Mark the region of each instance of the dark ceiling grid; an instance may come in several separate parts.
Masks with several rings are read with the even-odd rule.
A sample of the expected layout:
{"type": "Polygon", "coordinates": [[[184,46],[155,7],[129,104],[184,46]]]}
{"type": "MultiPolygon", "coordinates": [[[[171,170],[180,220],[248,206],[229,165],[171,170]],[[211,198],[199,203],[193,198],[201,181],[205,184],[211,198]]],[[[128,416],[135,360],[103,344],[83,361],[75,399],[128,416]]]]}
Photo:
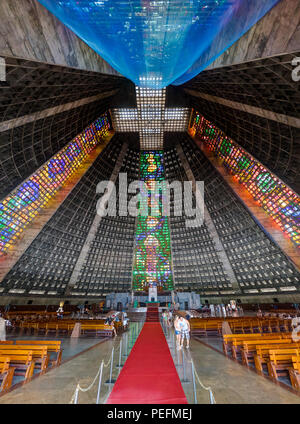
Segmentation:
{"type": "Polygon", "coordinates": [[[74,101],[97,94],[119,88],[127,81],[123,77],[109,76],[90,71],[86,71],[46,64],[38,62],[27,61],[22,59],[5,58],[7,71],[7,86],[0,88],[0,111],[1,121],[4,121],[45,109],[74,101]]]}
{"type": "Polygon", "coordinates": [[[236,110],[229,107],[205,100],[193,97],[191,106],[204,115],[206,119],[210,120],[226,134],[260,161],[285,182],[298,192],[300,191],[300,130],[292,127],[251,114],[236,110]]]}
{"type": "MultiPolygon", "coordinates": [[[[128,85],[128,81],[122,77],[104,75],[94,72],[14,58],[6,57],[7,77],[7,83],[0,86],[0,122],[3,122],[83,99],[88,98],[118,89],[124,90],[128,85]]],[[[109,108],[114,98],[110,95],[102,99],[95,100],[49,116],[44,117],[0,133],[0,200],[45,162],[49,159],[109,108]]]]}
{"type": "MultiPolygon", "coordinates": [[[[293,117],[300,118],[300,85],[292,80],[292,59],[300,53],[288,54],[252,61],[247,63],[219,68],[203,72],[182,87],[188,89],[213,96],[293,117]]],[[[190,95],[190,105],[219,127],[227,135],[252,154],[285,182],[298,192],[300,191],[300,129],[277,121],[269,119],[206,99],[190,95]]]]}
{"type": "Polygon", "coordinates": [[[37,120],[19,127],[13,128],[10,130],[0,134],[0,198],[6,195],[39,167],[48,160],[61,149],[85,128],[107,110],[109,106],[108,99],[91,103],[42,119],[37,120]]]}
{"type": "Polygon", "coordinates": [[[292,58],[300,56],[300,51],[295,53],[282,55],[231,66],[228,66],[202,72],[196,77],[182,86],[184,88],[191,89],[208,94],[257,107],[290,116],[300,117],[300,85],[292,80],[292,58]]]}

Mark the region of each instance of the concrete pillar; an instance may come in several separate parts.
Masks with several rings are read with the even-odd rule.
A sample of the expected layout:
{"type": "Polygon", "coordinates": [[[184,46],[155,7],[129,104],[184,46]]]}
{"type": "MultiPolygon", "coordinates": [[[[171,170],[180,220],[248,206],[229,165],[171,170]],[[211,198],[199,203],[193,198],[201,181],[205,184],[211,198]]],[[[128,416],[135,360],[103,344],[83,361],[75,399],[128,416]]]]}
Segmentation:
{"type": "MultiPolygon", "coordinates": [[[[235,292],[236,295],[240,291],[239,286],[234,272],[229,260],[227,254],[221,241],[219,237],[215,226],[207,208],[204,202],[204,221],[215,244],[216,250],[217,253],[225,271],[232,285],[232,288],[235,292]]],[[[196,189],[196,181],[182,148],[179,142],[176,146],[177,152],[189,181],[192,181],[193,185],[193,191],[197,190],[196,189]]]]}
{"type": "MultiPolygon", "coordinates": [[[[102,217],[96,213],[95,217],[89,231],[84,244],[79,255],[72,273],[68,284],[65,291],[65,295],[69,295],[72,289],[76,283],[79,277],[81,270],[89,251],[91,245],[93,241],[98,230],[99,225],[101,221],[102,217]]],[[[125,156],[128,148],[128,144],[124,143],[120,152],[119,156],[117,160],[110,179],[111,182],[115,183],[117,179],[119,173],[125,156]]]]}

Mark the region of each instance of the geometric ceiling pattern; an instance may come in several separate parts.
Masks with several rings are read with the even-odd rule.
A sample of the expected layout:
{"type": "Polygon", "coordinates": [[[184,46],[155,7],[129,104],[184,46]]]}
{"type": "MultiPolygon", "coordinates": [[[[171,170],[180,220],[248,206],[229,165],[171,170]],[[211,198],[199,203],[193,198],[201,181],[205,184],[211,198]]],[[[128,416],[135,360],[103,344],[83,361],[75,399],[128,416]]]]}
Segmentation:
{"type": "Polygon", "coordinates": [[[187,131],[190,114],[190,109],[186,108],[165,108],[166,98],[166,89],[158,89],[144,88],[136,86],[136,96],[137,108],[114,108],[110,110],[114,130],[118,132],[139,132],[140,146],[141,150],[163,150],[164,131],[187,131]]]}
{"type": "Polygon", "coordinates": [[[0,86],[0,200],[32,173],[41,166],[110,107],[110,102],[117,91],[124,85],[128,85],[127,80],[122,77],[107,75],[85,70],[47,64],[37,61],[5,57],[6,69],[6,82],[0,86]],[[65,105],[73,106],[64,110],[65,105]]]}
{"type": "Polygon", "coordinates": [[[292,61],[294,57],[300,56],[300,51],[292,54],[284,54],[230,66],[226,66],[204,71],[196,77],[183,85],[181,89],[189,98],[188,106],[193,107],[222,130],[226,135],[234,140],[271,170],[298,193],[300,192],[300,129],[295,121],[300,118],[300,83],[293,80],[291,76],[293,70],[292,61]],[[234,101],[239,106],[234,108],[234,101]],[[255,114],[256,110],[263,112],[255,114]]]}

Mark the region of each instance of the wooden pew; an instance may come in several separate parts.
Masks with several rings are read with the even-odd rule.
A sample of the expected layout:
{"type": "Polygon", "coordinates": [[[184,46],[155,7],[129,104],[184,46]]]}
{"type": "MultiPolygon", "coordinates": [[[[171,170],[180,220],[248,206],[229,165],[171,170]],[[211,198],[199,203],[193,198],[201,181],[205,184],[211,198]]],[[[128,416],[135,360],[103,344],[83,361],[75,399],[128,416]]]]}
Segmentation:
{"type": "Polygon", "coordinates": [[[10,361],[10,366],[15,367],[14,375],[19,375],[24,376],[26,382],[30,380],[33,374],[35,365],[35,361],[33,360],[33,356],[32,351],[28,351],[27,349],[21,350],[3,350],[2,351],[0,347],[0,357],[8,357],[10,361]]]}
{"type": "Polygon", "coordinates": [[[15,352],[17,355],[19,351],[24,351],[31,352],[32,358],[34,361],[34,366],[39,369],[43,372],[47,369],[49,362],[49,358],[47,348],[47,346],[37,345],[31,344],[26,346],[20,345],[11,345],[5,346],[7,345],[0,346],[0,355],[2,355],[9,351],[10,352],[15,352]]]}
{"type": "Polygon", "coordinates": [[[206,335],[204,336],[213,335],[217,335],[221,334],[222,324],[223,320],[219,319],[212,319],[210,320],[198,318],[193,318],[190,320],[191,334],[194,335],[206,335]]]}
{"type": "Polygon", "coordinates": [[[207,336],[211,334],[216,335],[221,334],[222,322],[227,321],[233,333],[244,334],[248,334],[264,332],[270,332],[268,333],[276,332],[291,331],[291,319],[282,319],[275,317],[268,318],[246,317],[227,317],[225,318],[215,317],[209,318],[192,318],[190,321],[192,335],[203,335],[207,336]]]}
{"type": "Polygon", "coordinates": [[[300,352],[299,348],[291,348],[287,349],[281,349],[269,350],[269,358],[267,361],[268,372],[270,376],[276,380],[278,380],[278,376],[284,374],[288,372],[290,368],[293,368],[293,362],[292,358],[296,356],[300,356],[300,352]]]}
{"type": "Polygon", "coordinates": [[[112,336],[113,334],[114,327],[111,325],[111,326],[103,324],[99,324],[89,323],[83,324],[82,322],[81,327],[81,334],[85,334],[87,332],[95,332],[96,334],[99,333],[105,336],[107,335],[112,336]]]}
{"type": "Polygon", "coordinates": [[[262,373],[263,372],[263,368],[265,365],[266,367],[269,360],[269,354],[270,350],[279,350],[288,349],[292,348],[293,349],[298,347],[298,344],[295,344],[290,341],[286,340],[286,343],[282,342],[281,344],[270,344],[266,343],[265,345],[257,345],[256,348],[256,353],[253,355],[255,367],[258,372],[262,373]]]}
{"type": "MultiPolygon", "coordinates": [[[[270,346],[269,349],[272,349],[272,345],[274,345],[274,349],[279,348],[283,345],[289,345],[293,344],[292,340],[293,339],[281,338],[267,338],[261,337],[260,339],[248,341],[243,341],[241,349],[241,355],[243,364],[249,366],[249,363],[254,362],[254,356],[257,352],[257,349],[261,347],[265,349],[266,346],[270,346]]],[[[298,344],[294,344],[296,346],[298,344]]]]}
{"type": "Polygon", "coordinates": [[[12,340],[8,340],[10,341],[0,341],[0,346],[3,345],[10,345],[14,344],[14,341],[12,340]]]}
{"type": "Polygon", "coordinates": [[[38,328],[39,323],[37,322],[24,322],[24,321],[20,323],[21,335],[24,331],[24,333],[28,333],[31,334],[33,329],[35,332],[38,328]]]}
{"type": "Polygon", "coordinates": [[[292,358],[293,368],[289,369],[289,375],[292,386],[297,390],[300,390],[300,357],[298,356],[292,356],[292,358]]]}
{"type": "Polygon", "coordinates": [[[10,367],[10,358],[8,357],[0,356],[0,392],[3,392],[9,389],[11,386],[14,374],[15,369],[14,367],[10,367]]]}
{"type": "Polygon", "coordinates": [[[232,345],[233,339],[237,339],[240,338],[241,340],[254,339],[252,338],[256,339],[260,337],[262,335],[260,334],[225,334],[227,335],[223,335],[223,350],[226,355],[228,355],[232,345]]]}
{"type": "Polygon", "coordinates": [[[31,340],[33,341],[27,340],[16,340],[16,345],[21,345],[27,348],[30,346],[34,345],[41,346],[46,346],[47,348],[48,353],[56,353],[56,357],[55,360],[52,360],[52,366],[58,366],[61,362],[62,355],[61,340],[57,341],[49,340],[51,341],[43,340],[38,341],[36,340],[31,340]]]}
{"type": "Polygon", "coordinates": [[[226,341],[227,345],[226,347],[227,351],[227,355],[230,347],[233,358],[237,360],[238,359],[238,355],[241,354],[241,350],[244,341],[259,340],[263,338],[266,340],[278,339],[282,339],[287,337],[290,338],[290,334],[286,333],[254,333],[256,334],[229,335],[223,336],[228,340],[226,341]]]}
{"type": "Polygon", "coordinates": [[[54,332],[54,330],[57,336],[59,333],[60,332],[64,332],[68,334],[71,333],[75,324],[76,323],[63,322],[63,320],[56,322],[49,322],[45,324],[45,332],[46,336],[49,332],[54,332]]]}

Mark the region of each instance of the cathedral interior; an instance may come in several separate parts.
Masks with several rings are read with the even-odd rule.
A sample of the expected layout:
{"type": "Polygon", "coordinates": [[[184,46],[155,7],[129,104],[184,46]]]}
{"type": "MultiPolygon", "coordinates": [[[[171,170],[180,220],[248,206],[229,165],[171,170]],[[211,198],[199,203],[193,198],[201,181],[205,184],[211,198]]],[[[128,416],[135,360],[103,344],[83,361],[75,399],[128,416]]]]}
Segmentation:
{"type": "MultiPolygon", "coordinates": [[[[202,310],[233,303],[254,319],[259,308],[265,311],[281,310],[291,318],[299,316],[300,281],[300,2],[296,0],[154,1],[3,0],[0,4],[1,25],[0,58],[0,311],[4,314],[51,311],[54,315],[60,304],[72,317],[81,303],[104,314],[110,310],[131,313],[130,332],[140,332],[138,313],[148,321],[155,321],[155,312],[141,310],[149,306],[162,308],[177,304],[177,310],[195,310],[194,318],[207,319],[202,310]],[[168,191],[168,210],[164,209],[167,188],[175,182],[177,188],[168,191]],[[143,203],[148,214],[136,213],[143,203]],[[196,209],[202,213],[197,224],[196,209]]],[[[256,403],[256,378],[265,393],[270,393],[267,382],[253,374],[248,398],[256,403]]],[[[273,399],[280,403],[299,403],[299,394],[280,393],[279,385],[273,399]]],[[[240,374],[241,398],[234,401],[247,402],[245,378],[240,374]]],[[[20,388],[0,398],[0,402],[17,403],[13,396],[20,388]]],[[[33,394],[23,390],[24,403],[38,403],[33,394]]],[[[195,348],[195,364],[208,347],[203,345],[201,353],[195,348]]],[[[108,353],[111,340],[98,347],[108,353]]],[[[220,388],[219,398],[224,403],[230,403],[220,388]]],[[[111,394],[111,403],[121,400],[114,394],[117,383],[111,394]]],[[[55,388],[48,398],[57,403],[55,388]]],[[[217,355],[216,364],[221,368],[225,366],[217,355]]],[[[192,392],[189,388],[185,393],[189,403],[192,392]]],[[[166,341],[172,338],[167,328],[166,341]]],[[[233,371],[229,368],[227,384],[233,371]]],[[[204,376],[209,379],[210,367],[204,376]]]]}

